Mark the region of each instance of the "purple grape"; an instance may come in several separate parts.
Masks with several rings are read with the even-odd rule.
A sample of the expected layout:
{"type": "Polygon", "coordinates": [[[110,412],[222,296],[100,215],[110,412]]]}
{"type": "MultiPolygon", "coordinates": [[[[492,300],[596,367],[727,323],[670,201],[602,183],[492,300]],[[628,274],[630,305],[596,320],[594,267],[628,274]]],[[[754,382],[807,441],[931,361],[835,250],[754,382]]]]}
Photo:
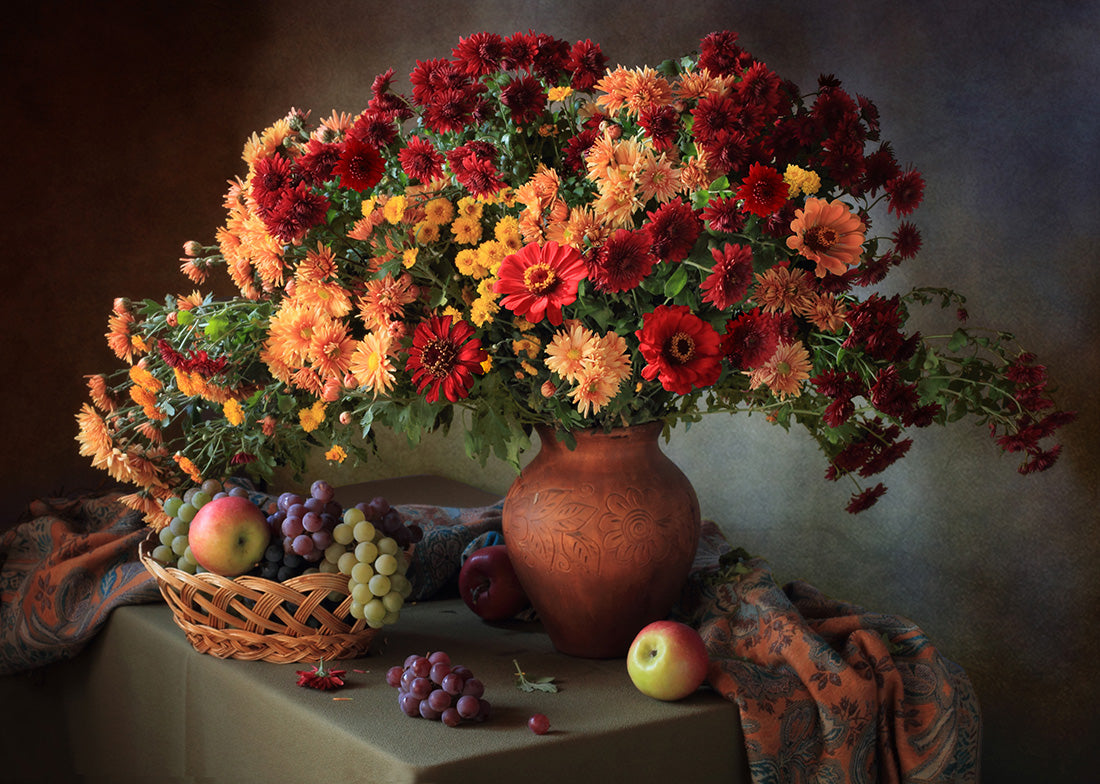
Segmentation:
{"type": "Polygon", "coordinates": [[[431,708],[427,700],[419,701],[419,712],[421,717],[430,720],[438,720],[440,717],[440,713],[431,708]]]}
{"type": "Polygon", "coordinates": [[[335,494],[335,490],[326,480],[316,480],[311,486],[310,490],[311,496],[327,503],[333,499],[335,494]]]}
{"type": "Polygon", "coordinates": [[[458,711],[453,707],[449,707],[441,713],[440,721],[447,726],[452,727],[456,727],[460,725],[462,721],[462,718],[458,711]]]}
{"type": "Polygon", "coordinates": [[[429,679],[422,677],[418,677],[413,679],[409,685],[409,692],[419,699],[428,699],[434,690],[433,685],[429,679]]]}
{"type": "Polygon", "coordinates": [[[409,667],[405,667],[401,679],[400,684],[402,688],[407,690],[411,687],[411,683],[418,677],[414,671],[409,667]]]}
{"type": "Polygon", "coordinates": [[[462,693],[463,696],[471,696],[475,698],[481,698],[484,693],[484,686],[481,680],[474,677],[465,678],[462,693]]]}
{"type": "Polygon", "coordinates": [[[303,534],[294,538],[292,542],[292,548],[293,552],[304,557],[307,556],[314,551],[314,546],[312,538],[307,535],[303,534]]]}
{"type": "Polygon", "coordinates": [[[427,701],[431,709],[440,713],[452,706],[452,696],[441,689],[435,689],[427,696],[427,701]]]}
{"type": "Polygon", "coordinates": [[[284,492],[278,497],[277,504],[277,508],[281,511],[287,511],[292,506],[297,503],[301,503],[302,499],[299,494],[291,492],[284,492]]]}
{"type": "Polygon", "coordinates": [[[427,658],[433,665],[442,662],[448,664],[452,663],[450,657],[445,651],[434,651],[429,654],[427,658]]]}
{"type": "Polygon", "coordinates": [[[324,512],[325,506],[325,502],[312,497],[307,499],[302,503],[306,511],[315,513],[319,515],[324,512]]]}
{"type": "Polygon", "coordinates": [[[400,687],[403,668],[399,666],[393,666],[386,671],[386,681],[389,686],[396,688],[400,687]]]}
{"type": "Polygon", "coordinates": [[[451,695],[455,696],[463,693],[466,682],[465,678],[452,672],[448,672],[440,682],[442,689],[451,695]]]}
{"type": "Polygon", "coordinates": [[[333,540],[331,531],[322,529],[316,532],[312,533],[311,537],[313,540],[315,548],[323,551],[332,544],[333,540]]]}
{"type": "Polygon", "coordinates": [[[418,656],[411,665],[411,669],[415,672],[417,676],[426,678],[430,676],[432,664],[426,657],[418,656]]]}
{"type": "Polygon", "coordinates": [[[479,722],[483,722],[489,718],[491,714],[491,704],[486,699],[479,699],[479,710],[475,720],[479,722]]]}
{"type": "Polygon", "coordinates": [[[407,693],[399,695],[399,705],[402,711],[407,715],[415,718],[421,715],[420,709],[421,701],[407,693]]]}
{"type": "Polygon", "coordinates": [[[459,715],[465,719],[475,719],[479,713],[480,707],[480,700],[476,697],[466,695],[461,697],[457,700],[455,707],[459,715]]]}
{"type": "Polygon", "coordinates": [[[315,532],[321,530],[323,527],[322,517],[311,510],[302,516],[301,523],[305,531],[310,532],[315,532]]]}
{"type": "Polygon", "coordinates": [[[293,516],[287,516],[283,521],[281,527],[282,534],[286,537],[292,539],[303,534],[304,530],[301,518],[293,516]]]}
{"type": "Polygon", "coordinates": [[[430,677],[433,682],[442,686],[443,679],[451,673],[451,665],[443,662],[438,662],[431,665],[430,677]]]}

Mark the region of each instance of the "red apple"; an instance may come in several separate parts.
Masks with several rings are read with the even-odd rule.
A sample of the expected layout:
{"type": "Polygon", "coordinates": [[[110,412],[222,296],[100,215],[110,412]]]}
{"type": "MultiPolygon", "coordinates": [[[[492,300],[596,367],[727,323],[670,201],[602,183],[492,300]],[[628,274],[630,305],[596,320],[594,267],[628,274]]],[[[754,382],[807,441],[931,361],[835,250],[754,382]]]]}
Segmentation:
{"type": "Polygon", "coordinates": [[[210,501],[201,506],[189,525],[188,542],[196,562],[207,571],[228,577],[233,577],[249,571],[262,557],[270,541],[270,529],[265,515],[260,508],[246,497],[227,495],[210,501]]]}
{"type": "Polygon", "coordinates": [[[671,701],[682,699],[695,691],[707,676],[709,657],[704,643],[697,630],[685,624],[668,620],[661,620],[649,624],[638,633],[628,650],[627,669],[632,682],[643,693],[658,700],[671,701]]]}
{"type": "Polygon", "coordinates": [[[459,573],[458,582],[460,594],[469,608],[483,620],[496,621],[512,618],[529,606],[529,600],[516,575],[505,545],[501,544],[480,548],[468,556],[459,573]]]}

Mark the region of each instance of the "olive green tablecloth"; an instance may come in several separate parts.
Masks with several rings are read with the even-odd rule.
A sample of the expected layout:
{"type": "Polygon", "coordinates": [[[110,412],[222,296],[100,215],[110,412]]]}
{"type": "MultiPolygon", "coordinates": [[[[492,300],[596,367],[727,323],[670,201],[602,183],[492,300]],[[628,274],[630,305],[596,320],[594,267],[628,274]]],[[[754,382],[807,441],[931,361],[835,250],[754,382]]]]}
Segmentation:
{"type": "MultiPolygon", "coordinates": [[[[195,652],[163,604],[117,607],[103,630],[79,657],[39,670],[32,679],[8,683],[0,718],[5,754],[0,781],[172,781],[309,784],[313,782],[586,782],[749,781],[737,706],[706,689],[679,703],[662,703],[643,696],[631,685],[623,660],[584,660],[558,654],[538,625],[520,622],[488,625],[475,617],[459,599],[440,599],[406,607],[398,624],[379,634],[368,657],[338,663],[347,673],[348,687],[331,693],[297,687],[295,673],[305,665],[223,660],[195,652]],[[494,713],[488,722],[454,727],[402,715],[395,690],[384,684],[384,671],[411,654],[443,649],[482,678],[494,713]],[[514,686],[513,659],[532,675],[554,676],[559,693],[522,692],[514,686]],[[525,725],[534,712],[546,713],[554,729],[537,737],[525,725]]],[[[486,502],[486,495],[425,477],[360,486],[354,492],[383,494],[392,501],[466,505],[486,502]]]]}

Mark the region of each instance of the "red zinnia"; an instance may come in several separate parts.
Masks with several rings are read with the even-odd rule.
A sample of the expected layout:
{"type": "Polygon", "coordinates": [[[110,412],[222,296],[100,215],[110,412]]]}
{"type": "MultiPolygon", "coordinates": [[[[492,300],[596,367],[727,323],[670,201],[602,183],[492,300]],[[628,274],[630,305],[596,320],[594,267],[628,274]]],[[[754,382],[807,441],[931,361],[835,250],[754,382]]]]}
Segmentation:
{"type": "Polygon", "coordinates": [[[713,384],[721,374],[720,336],[711,326],[693,314],[687,306],[663,306],[643,315],[643,327],[635,333],[639,341],[639,348],[647,364],[642,370],[642,376],[647,380],[659,379],[664,389],[679,394],[687,394],[694,388],[702,388],[713,384]]]}
{"type": "Polygon", "coordinates": [[[736,193],[737,198],[743,199],[743,211],[766,218],[779,210],[786,204],[789,194],[789,187],[778,170],[761,164],[750,164],[748,175],[736,193]]]}
{"type": "Polygon", "coordinates": [[[586,275],[586,266],[580,253],[574,247],[550,241],[541,247],[533,243],[526,246],[520,251],[505,258],[501,264],[494,290],[498,294],[504,295],[500,304],[533,323],[539,323],[545,316],[553,326],[559,326],[563,320],[561,307],[575,302],[579,283],[586,275]]]}
{"type": "Polygon", "coordinates": [[[611,292],[623,292],[636,287],[650,272],[657,260],[651,250],[649,233],[644,230],[635,230],[619,229],[590,257],[589,276],[601,290],[611,292]]]}
{"type": "Polygon", "coordinates": [[[339,159],[332,172],[341,177],[341,186],[359,191],[369,191],[381,180],[384,169],[384,163],[379,151],[369,144],[349,136],[344,143],[344,148],[339,159]]]}
{"type": "Polygon", "coordinates": [[[722,249],[715,248],[711,251],[715,261],[712,271],[701,286],[704,292],[703,301],[712,303],[721,310],[726,310],[743,298],[753,277],[753,263],[751,247],[739,244],[726,244],[722,249]]]}
{"type": "Polygon", "coordinates": [[[442,165],[445,159],[443,155],[428,141],[417,136],[412,136],[398,155],[402,169],[408,177],[425,184],[442,177],[442,165]]]}
{"type": "Polygon", "coordinates": [[[426,399],[429,403],[438,402],[441,391],[450,403],[466,397],[473,384],[473,372],[481,372],[483,364],[488,358],[487,352],[483,350],[479,339],[470,339],[474,332],[473,326],[462,320],[452,321],[452,317],[433,315],[427,321],[419,323],[414,332],[412,345],[409,349],[406,367],[419,394],[427,390],[426,399]]]}

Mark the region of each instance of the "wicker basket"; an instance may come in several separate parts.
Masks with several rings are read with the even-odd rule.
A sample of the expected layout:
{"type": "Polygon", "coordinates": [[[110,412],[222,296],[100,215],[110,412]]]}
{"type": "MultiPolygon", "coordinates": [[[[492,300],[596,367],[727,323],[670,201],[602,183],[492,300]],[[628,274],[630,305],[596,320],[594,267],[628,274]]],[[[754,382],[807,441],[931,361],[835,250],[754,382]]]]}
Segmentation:
{"type": "Polygon", "coordinates": [[[157,538],[154,533],[140,547],[139,556],[143,565],[155,578],[161,593],[172,610],[175,623],[183,630],[196,650],[218,657],[283,663],[353,658],[365,655],[376,632],[363,621],[350,618],[347,577],[341,574],[315,573],[280,582],[247,575],[231,579],[210,573],[190,574],[179,569],[164,566],[150,557],[157,538]],[[333,593],[344,597],[337,609],[329,610],[327,601],[333,593]]]}

